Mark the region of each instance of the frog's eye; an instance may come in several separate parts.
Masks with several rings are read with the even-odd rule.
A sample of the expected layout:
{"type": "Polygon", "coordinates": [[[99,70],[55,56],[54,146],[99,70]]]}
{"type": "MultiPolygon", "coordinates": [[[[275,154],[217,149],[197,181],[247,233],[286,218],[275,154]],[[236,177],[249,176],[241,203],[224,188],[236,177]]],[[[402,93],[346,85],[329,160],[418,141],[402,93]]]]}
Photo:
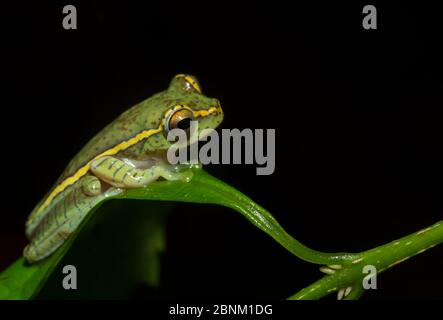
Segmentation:
{"type": "Polygon", "coordinates": [[[188,134],[190,127],[191,123],[194,119],[194,116],[193,111],[187,108],[183,107],[172,111],[167,117],[165,120],[165,131],[166,137],[170,130],[176,129],[180,129],[185,130],[188,134]]]}
{"type": "Polygon", "coordinates": [[[201,94],[202,92],[201,87],[198,81],[194,76],[190,75],[183,74],[179,74],[174,77],[172,84],[176,84],[179,88],[180,89],[186,91],[194,91],[201,94]]]}

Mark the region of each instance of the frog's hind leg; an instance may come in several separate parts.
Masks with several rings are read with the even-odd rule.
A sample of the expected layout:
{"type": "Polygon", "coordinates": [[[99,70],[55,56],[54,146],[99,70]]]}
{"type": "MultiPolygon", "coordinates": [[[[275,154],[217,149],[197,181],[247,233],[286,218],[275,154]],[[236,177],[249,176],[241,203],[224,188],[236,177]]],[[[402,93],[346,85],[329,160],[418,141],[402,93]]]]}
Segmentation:
{"type": "Polygon", "coordinates": [[[52,208],[48,211],[32,233],[30,243],[24,250],[24,255],[27,261],[31,263],[42,259],[48,256],[62,245],[69,236],[74,232],[94,206],[106,198],[122,192],[119,189],[112,188],[100,193],[96,196],[92,196],[93,193],[97,193],[97,181],[100,183],[96,177],[86,176],[77,184],[68,189],[52,208]]]}
{"type": "Polygon", "coordinates": [[[79,183],[66,191],[53,207],[48,211],[32,233],[30,244],[25,248],[24,253],[25,258],[31,263],[44,258],[49,255],[62,245],[64,242],[75,230],[84,217],[89,211],[91,207],[89,202],[93,197],[87,196],[83,190],[83,183],[79,183]]]}

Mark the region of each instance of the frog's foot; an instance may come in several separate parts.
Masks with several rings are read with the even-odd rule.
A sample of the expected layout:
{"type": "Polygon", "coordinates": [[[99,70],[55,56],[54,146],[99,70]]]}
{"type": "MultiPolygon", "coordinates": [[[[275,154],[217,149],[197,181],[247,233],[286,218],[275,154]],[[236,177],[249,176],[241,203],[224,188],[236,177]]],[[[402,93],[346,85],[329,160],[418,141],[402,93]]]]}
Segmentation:
{"type": "Polygon", "coordinates": [[[176,169],[178,168],[172,168],[175,170],[172,170],[166,166],[157,166],[156,169],[160,176],[166,180],[176,181],[177,180],[187,182],[191,181],[193,175],[192,170],[189,169],[189,167],[185,168],[186,169],[182,168],[176,169]]]}
{"type": "Polygon", "coordinates": [[[175,171],[182,171],[188,169],[193,169],[193,168],[197,169],[201,169],[203,165],[201,162],[197,162],[195,163],[188,163],[176,165],[173,167],[175,171]]]}
{"type": "Polygon", "coordinates": [[[154,164],[148,168],[138,168],[133,163],[110,156],[105,156],[94,161],[91,165],[91,172],[97,177],[115,187],[124,188],[136,188],[145,186],[161,177],[167,180],[177,180],[188,181],[192,178],[192,173],[190,170],[182,171],[175,171],[169,166],[160,162],[154,164]]]}
{"type": "Polygon", "coordinates": [[[82,189],[84,193],[85,194],[89,196],[96,196],[100,194],[101,192],[101,184],[100,180],[96,177],[91,175],[87,175],[82,182],[82,189]]]}
{"type": "Polygon", "coordinates": [[[63,244],[63,242],[71,235],[72,231],[69,225],[59,227],[56,231],[52,230],[45,235],[45,236],[38,239],[34,240],[24,248],[23,254],[26,259],[29,263],[33,263],[42,259],[48,256],[63,244]]]}

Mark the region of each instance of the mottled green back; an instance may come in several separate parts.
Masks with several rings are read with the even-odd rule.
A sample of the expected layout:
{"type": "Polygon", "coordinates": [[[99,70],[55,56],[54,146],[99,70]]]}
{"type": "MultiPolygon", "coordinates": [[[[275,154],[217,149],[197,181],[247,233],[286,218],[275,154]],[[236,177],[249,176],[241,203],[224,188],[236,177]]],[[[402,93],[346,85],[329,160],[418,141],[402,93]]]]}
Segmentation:
{"type": "MultiPolygon", "coordinates": [[[[185,104],[195,110],[208,109],[219,102],[215,99],[209,98],[194,91],[182,91],[171,85],[169,89],[155,95],[148,99],[143,101],[127,110],[93,137],[70,162],[59,179],[58,182],[75,173],[79,168],[98,155],[122,142],[130,139],[143,130],[154,129],[158,128],[161,124],[165,113],[171,108],[177,105],[185,104]]],[[[136,158],[142,157],[141,152],[147,153],[167,149],[170,145],[165,138],[162,133],[153,136],[124,151],[125,156],[136,158]]]]}

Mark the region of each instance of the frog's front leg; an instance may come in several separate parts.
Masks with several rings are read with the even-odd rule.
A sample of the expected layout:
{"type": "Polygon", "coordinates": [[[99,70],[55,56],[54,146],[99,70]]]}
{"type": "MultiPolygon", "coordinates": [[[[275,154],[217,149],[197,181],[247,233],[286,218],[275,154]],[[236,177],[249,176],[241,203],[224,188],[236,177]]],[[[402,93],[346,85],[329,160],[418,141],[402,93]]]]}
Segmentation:
{"type": "Polygon", "coordinates": [[[104,156],[92,162],[91,167],[91,172],[97,177],[115,187],[124,188],[136,188],[145,186],[161,177],[167,180],[189,180],[193,173],[189,171],[179,172],[174,172],[166,164],[158,164],[146,169],[137,168],[122,160],[111,156],[104,156]]]}

